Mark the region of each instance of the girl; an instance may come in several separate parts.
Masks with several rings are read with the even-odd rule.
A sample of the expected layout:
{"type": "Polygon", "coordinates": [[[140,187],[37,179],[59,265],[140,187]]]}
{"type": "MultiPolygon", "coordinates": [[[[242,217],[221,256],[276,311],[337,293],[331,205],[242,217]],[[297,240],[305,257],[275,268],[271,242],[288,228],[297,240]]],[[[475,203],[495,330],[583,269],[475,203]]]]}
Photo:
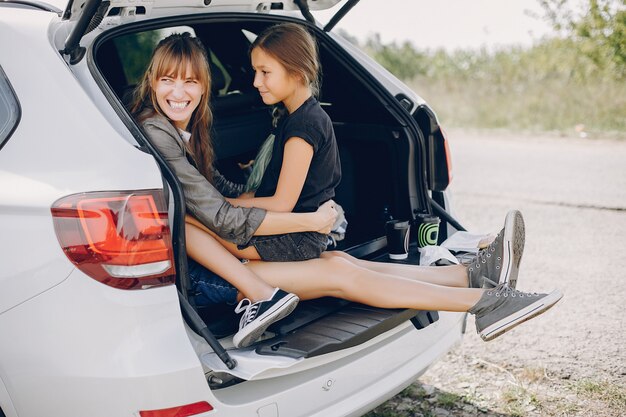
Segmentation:
{"type": "MultiPolygon", "coordinates": [[[[224,301],[233,302],[239,289],[250,298],[248,286],[277,287],[306,299],[333,296],[384,308],[405,308],[456,311],[468,311],[476,315],[476,326],[483,339],[490,340],[520,323],[545,311],[557,302],[562,296],[558,290],[548,294],[526,294],[513,289],[523,248],[524,235],[522,218],[519,212],[508,213],[504,228],[489,247],[478,254],[471,270],[461,265],[445,267],[421,267],[363,261],[341,252],[324,253],[320,258],[297,262],[274,262],[252,261],[244,265],[226,251],[213,236],[244,246],[255,235],[270,235],[309,231],[328,232],[332,223],[315,223],[331,210],[332,201],[324,204],[316,213],[279,213],[256,208],[234,207],[219,194],[213,184],[229,192],[237,189],[212,169],[209,158],[199,158],[200,150],[192,153],[194,136],[200,134],[197,129],[208,132],[208,118],[198,118],[205,110],[209,89],[204,87],[200,96],[185,91],[197,83],[205,87],[202,73],[207,73],[205,55],[190,52],[199,48],[198,42],[185,35],[174,35],[159,44],[138,94],[134,110],[147,133],[177,174],[185,191],[187,209],[200,227],[189,224],[186,228],[188,254],[225,279],[209,275],[207,270],[198,265],[197,271],[205,271],[191,278],[198,291],[207,288],[206,294],[216,299],[222,296],[224,301]],[[160,88],[160,82],[174,83],[175,89],[166,95],[160,88]],[[178,129],[191,129],[190,144],[183,141],[188,135],[178,129]],[[179,42],[186,46],[172,47],[179,42]]],[[[266,303],[257,301],[246,306],[238,334],[253,324],[266,303]]],[[[260,322],[250,336],[235,344],[241,346],[251,343],[268,327],[260,322]]],[[[267,97],[278,94],[269,80],[257,85],[272,87],[260,90],[267,97]]],[[[258,60],[257,72],[267,71],[270,75],[275,68],[265,61],[262,70],[258,60]]],[[[248,247],[242,251],[251,252],[255,247],[248,247]]],[[[286,105],[294,102],[284,99],[286,105]]],[[[285,149],[285,161],[289,152],[285,149]]]]}
{"type": "MultiPolygon", "coordinates": [[[[319,88],[319,60],[315,41],[303,26],[290,23],[273,26],[259,35],[252,45],[250,54],[253,68],[255,72],[254,86],[258,89],[264,103],[268,105],[275,105],[283,116],[278,118],[271,157],[253,197],[230,199],[231,204],[241,207],[256,207],[278,212],[314,212],[323,203],[333,198],[341,177],[339,155],[331,120],[315,98],[319,88]]],[[[219,240],[235,256],[252,260],[277,261],[295,261],[318,258],[326,248],[328,236],[313,231],[278,235],[254,237],[244,245],[235,245],[227,241],[219,240]]],[[[202,228],[202,225],[190,219],[190,223],[202,228]]]]}

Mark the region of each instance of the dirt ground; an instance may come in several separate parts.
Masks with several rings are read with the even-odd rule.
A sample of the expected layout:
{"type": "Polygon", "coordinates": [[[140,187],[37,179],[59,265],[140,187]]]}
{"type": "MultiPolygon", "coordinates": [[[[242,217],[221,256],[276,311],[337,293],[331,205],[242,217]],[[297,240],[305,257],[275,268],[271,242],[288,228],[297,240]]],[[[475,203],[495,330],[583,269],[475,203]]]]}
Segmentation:
{"type": "Polygon", "coordinates": [[[626,275],[624,271],[626,244],[626,142],[588,138],[533,137],[521,135],[452,131],[450,135],[454,174],[452,189],[457,218],[471,231],[491,232],[500,229],[506,210],[517,208],[523,212],[526,223],[526,244],[517,289],[540,292],[559,287],[566,295],[553,309],[486,344],[476,334],[471,316],[463,343],[436,364],[408,389],[371,412],[367,417],[442,416],[576,416],[613,417],[626,416],[626,275]]]}

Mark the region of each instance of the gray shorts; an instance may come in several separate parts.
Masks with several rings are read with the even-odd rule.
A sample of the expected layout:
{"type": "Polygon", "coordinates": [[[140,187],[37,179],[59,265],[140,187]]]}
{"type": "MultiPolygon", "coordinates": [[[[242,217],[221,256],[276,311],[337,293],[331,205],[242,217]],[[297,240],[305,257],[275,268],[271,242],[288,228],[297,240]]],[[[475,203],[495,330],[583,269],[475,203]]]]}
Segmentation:
{"type": "Polygon", "coordinates": [[[319,258],[322,252],[327,249],[328,239],[327,235],[314,232],[302,232],[268,236],[255,236],[249,241],[247,245],[240,245],[238,249],[244,249],[250,246],[254,246],[259,254],[260,258],[264,261],[273,262],[278,262],[301,261],[311,259],[319,258]]]}

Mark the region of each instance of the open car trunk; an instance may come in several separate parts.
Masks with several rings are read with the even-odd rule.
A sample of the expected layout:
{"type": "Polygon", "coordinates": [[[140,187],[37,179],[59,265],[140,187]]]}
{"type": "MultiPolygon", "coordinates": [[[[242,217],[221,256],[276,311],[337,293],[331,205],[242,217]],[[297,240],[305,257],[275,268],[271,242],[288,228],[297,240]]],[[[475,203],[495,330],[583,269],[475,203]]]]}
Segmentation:
{"type": "MultiPolygon", "coordinates": [[[[323,75],[320,102],[333,121],[342,163],[342,180],[335,199],[344,209],[348,223],[347,234],[335,247],[360,258],[388,261],[384,234],[385,212],[399,219],[412,219],[415,212],[425,211],[427,193],[420,163],[422,148],[421,139],[402,117],[394,98],[321,32],[317,31],[323,75]]],[[[288,317],[270,328],[266,339],[246,349],[228,349],[239,365],[230,371],[209,348],[198,343],[197,350],[206,371],[218,376],[213,379],[214,388],[226,387],[233,382],[257,379],[296,371],[309,359],[324,357],[330,362],[371,345],[372,341],[402,332],[424,329],[439,319],[438,312],[381,309],[329,298],[304,302],[288,317]]],[[[240,14],[235,21],[227,14],[214,14],[209,17],[195,17],[184,22],[177,22],[177,31],[189,31],[201,39],[209,52],[211,62],[214,123],[213,137],[219,171],[232,181],[244,182],[245,174],[238,166],[254,158],[258,149],[271,130],[271,109],[264,105],[252,83],[253,78],[248,53],[251,39],[266,27],[277,22],[268,16],[251,15],[245,20],[240,14]]],[[[96,43],[94,58],[97,66],[120,101],[128,105],[131,95],[157,41],[172,30],[145,26],[141,32],[126,30],[116,36],[113,30],[96,43]]],[[[228,348],[230,337],[237,329],[237,318],[229,306],[199,307],[198,312],[213,332],[228,348]]],[[[414,256],[406,262],[418,263],[414,256]]],[[[163,28],[173,23],[162,21],[163,28]]]]}

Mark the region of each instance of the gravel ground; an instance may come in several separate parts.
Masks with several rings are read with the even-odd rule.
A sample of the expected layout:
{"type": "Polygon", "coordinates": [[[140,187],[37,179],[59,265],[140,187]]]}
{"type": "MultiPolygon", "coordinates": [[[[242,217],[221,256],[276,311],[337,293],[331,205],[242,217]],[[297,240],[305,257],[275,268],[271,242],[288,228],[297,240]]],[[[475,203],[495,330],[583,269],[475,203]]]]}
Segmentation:
{"type": "Polygon", "coordinates": [[[623,305],[626,300],[626,275],[624,271],[626,243],[626,142],[609,140],[526,136],[488,132],[454,132],[450,133],[455,178],[451,187],[457,217],[470,231],[493,232],[500,228],[506,211],[515,207],[523,212],[526,223],[526,245],[517,289],[537,292],[560,288],[566,295],[553,309],[491,342],[485,343],[475,334],[473,318],[468,319],[468,330],[462,344],[437,363],[411,387],[370,413],[367,417],[418,416],[626,416],[626,314],[623,305]]]}

